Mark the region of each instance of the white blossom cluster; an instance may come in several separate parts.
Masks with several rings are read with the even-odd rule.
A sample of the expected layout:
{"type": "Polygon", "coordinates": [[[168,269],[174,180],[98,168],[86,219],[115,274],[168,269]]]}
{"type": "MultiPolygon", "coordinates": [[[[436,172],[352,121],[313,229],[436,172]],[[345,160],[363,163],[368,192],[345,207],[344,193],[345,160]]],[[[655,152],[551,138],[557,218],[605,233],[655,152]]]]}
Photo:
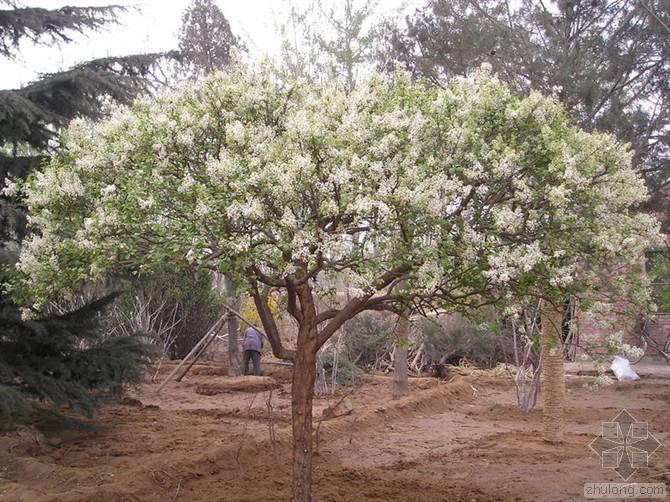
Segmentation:
{"type": "Polygon", "coordinates": [[[634,361],[638,359],[644,355],[644,350],[640,347],[634,346],[624,342],[623,339],[623,331],[617,331],[609,336],[607,340],[607,344],[612,350],[612,354],[621,356],[634,361]]]}
{"type": "Polygon", "coordinates": [[[658,238],[656,221],[630,209],[645,199],[644,185],[630,166],[630,153],[607,135],[586,133],[573,126],[557,100],[534,93],[520,99],[485,69],[440,89],[430,89],[404,75],[393,77],[376,76],[347,94],[333,86],[316,87],[304,82],[282,82],[265,69],[216,75],[114,111],[109,119],[96,124],[76,120],[63,136],[64,150],[26,185],[25,194],[35,235],[24,245],[20,265],[33,301],[43,301],[88,280],[129,267],[138,273],[177,260],[218,267],[249,281],[251,270],[262,270],[271,283],[307,274],[345,274],[360,297],[377,294],[378,281],[388,270],[403,269],[401,294],[453,301],[489,297],[510,304],[527,294],[554,295],[587,291],[596,280],[577,265],[588,262],[594,266],[633,259],[658,238]]]}

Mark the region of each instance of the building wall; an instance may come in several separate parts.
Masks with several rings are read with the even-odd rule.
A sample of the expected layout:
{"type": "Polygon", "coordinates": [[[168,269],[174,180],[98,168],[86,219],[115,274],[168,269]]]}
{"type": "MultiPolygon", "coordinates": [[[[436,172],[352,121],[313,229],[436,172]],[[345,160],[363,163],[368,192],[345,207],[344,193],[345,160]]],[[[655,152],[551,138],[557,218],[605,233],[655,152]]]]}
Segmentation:
{"type": "MultiPolygon", "coordinates": [[[[636,346],[640,346],[640,327],[633,322],[621,320],[615,320],[606,326],[599,326],[588,314],[581,312],[577,312],[577,332],[579,337],[580,343],[587,345],[606,345],[609,337],[619,331],[622,331],[624,335],[624,342],[636,346]]],[[[645,327],[648,334],[662,347],[666,342],[667,338],[670,334],[670,313],[657,314],[655,322],[648,322],[645,327]]],[[[649,346],[647,351],[647,355],[657,355],[658,353],[653,347],[649,346]]]]}
{"type": "MultiPolygon", "coordinates": [[[[598,326],[589,315],[578,311],[576,316],[577,318],[577,332],[580,339],[583,343],[589,342],[597,345],[606,345],[609,337],[613,334],[620,331],[624,332],[624,342],[636,346],[640,346],[640,333],[641,327],[634,321],[627,321],[622,318],[614,317],[611,323],[607,326],[598,326]]],[[[670,312],[664,312],[656,315],[656,320],[645,325],[646,331],[662,348],[670,335],[670,312]]],[[[653,347],[648,347],[647,354],[656,356],[657,352],[653,347]]],[[[641,256],[639,264],[646,268],[646,256],[641,256]]],[[[670,247],[670,236],[665,236],[666,244],[670,247]]]]}
{"type": "MultiPolygon", "coordinates": [[[[656,322],[650,323],[645,327],[650,336],[662,347],[663,347],[670,335],[670,313],[665,313],[663,314],[658,314],[656,322]]],[[[657,351],[648,351],[648,354],[653,354],[657,351]]]]}

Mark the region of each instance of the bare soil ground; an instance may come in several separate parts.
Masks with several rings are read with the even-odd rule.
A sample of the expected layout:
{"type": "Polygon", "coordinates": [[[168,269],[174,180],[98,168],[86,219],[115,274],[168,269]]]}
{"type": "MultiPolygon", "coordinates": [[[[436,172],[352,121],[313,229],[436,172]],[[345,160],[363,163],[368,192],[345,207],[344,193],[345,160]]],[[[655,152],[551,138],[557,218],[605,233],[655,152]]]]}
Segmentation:
{"type": "MultiPolygon", "coordinates": [[[[390,377],[366,376],[363,384],[348,395],[353,408],[352,414],[319,422],[323,409],[339,400],[344,393],[315,400],[318,455],[315,459],[315,501],[561,501],[582,500],[584,482],[620,481],[616,472],[601,468],[599,459],[587,446],[600,433],[602,421],[610,421],[624,407],[637,419],[649,422],[649,430],[666,446],[650,458],[649,468],[637,472],[631,481],[670,483],[670,380],[649,378],[632,384],[619,383],[594,393],[585,387],[587,377],[568,377],[565,442],[554,446],[541,441],[541,409],[525,414],[516,408],[513,388],[506,379],[458,377],[439,385],[435,379],[413,379],[411,396],[398,400],[390,400],[390,377]]],[[[155,393],[157,384],[147,383],[130,392],[122,404],[104,407],[97,418],[101,428],[97,431],[23,428],[0,437],[0,501],[269,501],[290,499],[290,369],[280,366],[265,365],[266,376],[226,381],[221,365],[197,365],[183,382],[169,385],[159,396],[155,393]]]]}

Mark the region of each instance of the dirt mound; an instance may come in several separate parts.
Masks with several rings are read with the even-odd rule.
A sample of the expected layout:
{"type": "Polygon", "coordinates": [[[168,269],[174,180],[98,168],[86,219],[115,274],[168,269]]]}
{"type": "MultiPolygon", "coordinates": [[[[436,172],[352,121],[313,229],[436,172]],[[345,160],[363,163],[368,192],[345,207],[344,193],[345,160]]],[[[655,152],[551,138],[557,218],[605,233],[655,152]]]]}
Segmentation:
{"type": "Polygon", "coordinates": [[[8,476],[15,478],[28,479],[44,479],[51,476],[57,471],[58,467],[53,463],[53,459],[47,458],[40,460],[30,457],[17,457],[8,462],[5,467],[8,476]]]}
{"type": "Polygon", "coordinates": [[[194,375],[217,376],[227,376],[228,368],[224,365],[219,364],[217,365],[194,365],[190,370],[189,374],[194,375]]]}
{"type": "Polygon", "coordinates": [[[556,462],[561,463],[573,459],[583,459],[588,453],[586,446],[594,437],[587,434],[565,434],[564,440],[558,444],[552,444],[543,440],[540,434],[525,432],[504,432],[471,442],[465,449],[458,452],[459,456],[465,460],[471,461],[484,458],[511,458],[517,455],[522,455],[525,462],[532,464],[556,462]]]}
{"type": "MultiPolygon", "coordinates": [[[[279,360],[270,356],[262,358],[261,365],[261,372],[263,376],[271,376],[276,380],[282,382],[290,382],[292,378],[292,367],[284,361],[279,360]]],[[[186,378],[192,377],[219,376],[228,376],[228,364],[224,361],[207,361],[205,362],[198,362],[187,372],[186,378]]],[[[178,366],[181,361],[176,360],[163,362],[158,370],[157,377],[160,381],[178,366]]],[[[156,366],[148,372],[152,376],[156,371],[156,366]]],[[[180,370],[179,374],[184,371],[187,365],[185,364],[180,370]]]]}
{"type": "Polygon", "coordinates": [[[240,376],[238,377],[223,377],[213,378],[201,383],[196,386],[195,392],[202,395],[212,395],[231,392],[259,392],[273,390],[281,387],[281,384],[271,377],[261,376],[240,376]]]}
{"type": "Polygon", "coordinates": [[[437,378],[420,377],[416,377],[409,380],[411,386],[423,390],[432,388],[437,387],[440,383],[437,378]]]}
{"type": "Polygon", "coordinates": [[[285,364],[285,362],[273,359],[267,361],[264,359],[261,363],[261,371],[263,375],[272,376],[276,380],[285,383],[291,382],[292,378],[292,367],[285,364]]]}
{"type": "Polygon", "coordinates": [[[373,427],[385,421],[398,420],[408,416],[420,413],[438,413],[446,411],[454,407],[455,403],[471,401],[474,397],[476,390],[466,378],[459,377],[450,383],[442,384],[424,391],[414,393],[406,397],[388,402],[385,406],[358,411],[355,407],[353,413],[341,418],[331,420],[321,426],[319,432],[321,439],[341,436],[344,432],[351,431],[353,425],[355,425],[356,432],[373,427]]]}

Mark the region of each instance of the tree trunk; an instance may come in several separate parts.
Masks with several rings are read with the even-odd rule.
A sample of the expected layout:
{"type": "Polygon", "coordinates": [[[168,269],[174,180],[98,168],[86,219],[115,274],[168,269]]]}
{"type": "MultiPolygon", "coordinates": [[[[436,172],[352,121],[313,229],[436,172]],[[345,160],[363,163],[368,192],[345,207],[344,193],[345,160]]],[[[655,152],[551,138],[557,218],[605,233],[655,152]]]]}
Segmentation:
{"type": "Polygon", "coordinates": [[[312,470],[312,405],[316,372],[316,353],[317,349],[316,326],[313,326],[301,326],[298,333],[297,348],[293,364],[292,397],[293,458],[293,501],[298,502],[311,502],[312,470]]]}
{"type": "MultiPolygon", "coordinates": [[[[241,373],[241,367],[239,353],[238,339],[239,323],[236,316],[230,314],[228,317],[228,367],[227,372],[228,376],[239,376],[241,373]]],[[[231,279],[226,275],[224,278],[224,285],[227,305],[239,313],[241,302],[239,296],[235,296],[235,289],[231,279]]]]}
{"type": "Polygon", "coordinates": [[[409,339],[408,335],[409,331],[409,322],[406,316],[399,317],[394,356],[394,369],[392,393],[393,398],[396,399],[409,394],[408,369],[408,345],[409,339]]]}
{"type": "Polygon", "coordinates": [[[545,441],[553,443],[561,442],[563,438],[564,416],[564,396],[565,388],[564,361],[561,340],[561,334],[563,319],[563,314],[549,306],[542,310],[542,351],[543,355],[542,380],[542,391],[544,403],[543,410],[543,436],[545,441]]]}

